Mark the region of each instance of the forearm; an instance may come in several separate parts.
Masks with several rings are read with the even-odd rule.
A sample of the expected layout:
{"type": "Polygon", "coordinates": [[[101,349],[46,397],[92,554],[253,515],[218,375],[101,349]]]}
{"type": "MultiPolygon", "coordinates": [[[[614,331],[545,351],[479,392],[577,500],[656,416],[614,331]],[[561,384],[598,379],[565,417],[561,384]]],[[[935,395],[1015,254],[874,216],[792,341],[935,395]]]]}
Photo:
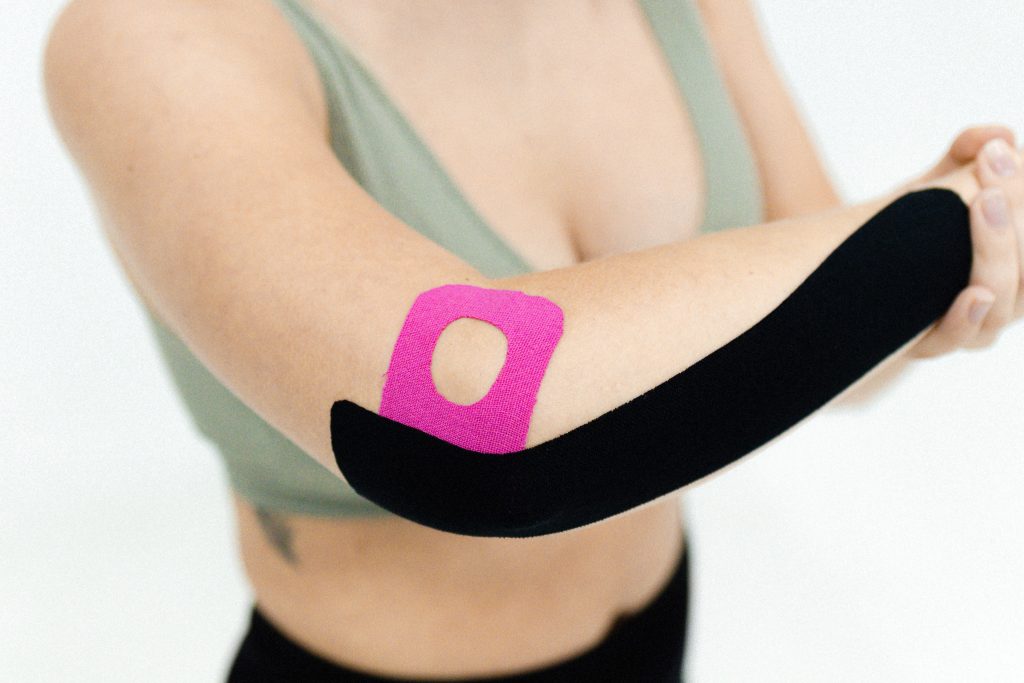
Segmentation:
{"type": "MultiPolygon", "coordinates": [[[[524,443],[492,450],[494,433],[502,433],[523,404],[503,402],[495,420],[475,421],[476,404],[462,414],[443,403],[417,401],[393,422],[343,400],[332,407],[332,441],[340,470],[360,492],[388,508],[424,524],[459,533],[495,536],[528,536],[563,531],[607,518],[704,478],[757,449],[828,402],[923,331],[939,317],[965,283],[970,270],[971,246],[965,202],[949,190],[932,190],[831,212],[829,216],[734,230],[684,244],[602,260],[580,267],[495,281],[502,289],[514,287],[547,302],[557,301],[566,321],[564,334],[546,370],[524,443]]],[[[389,370],[389,382],[409,379],[389,370]]],[[[422,371],[409,375],[422,386],[422,371]]]]}
{"type": "MultiPolygon", "coordinates": [[[[611,257],[565,269],[492,281],[490,286],[541,295],[557,303],[565,313],[565,330],[545,375],[530,428],[528,445],[543,442],[610,410],[681,371],[746,330],[777,306],[832,250],[892,199],[889,195],[871,202],[801,217],[723,231],[665,247],[611,257]]],[[[470,344],[460,356],[465,359],[479,357],[470,344]]],[[[479,375],[471,368],[464,381],[479,375]]]]}

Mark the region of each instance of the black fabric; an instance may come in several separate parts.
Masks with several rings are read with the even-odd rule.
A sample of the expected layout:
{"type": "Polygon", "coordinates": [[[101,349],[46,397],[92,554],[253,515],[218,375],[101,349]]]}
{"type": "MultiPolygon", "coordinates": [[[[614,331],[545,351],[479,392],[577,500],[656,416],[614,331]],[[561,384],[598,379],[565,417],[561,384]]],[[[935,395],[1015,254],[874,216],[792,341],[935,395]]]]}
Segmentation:
{"type": "MultiPolygon", "coordinates": [[[[577,681],[591,683],[620,683],[631,681],[650,683],[681,683],[688,613],[689,557],[685,544],[677,566],[667,585],[638,613],[620,618],[601,642],[577,656],[562,662],[524,673],[494,677],[456,679],[468,683],[570,683],[577,681]]],[[[255,606],[251,614],[250,625],[237,653],[228,676],[228,683],[274,683],[278,682],[327,683],[395,683],[414,680],[378,676],[342,666],[308,651],[279,631],[255,606]]],[[[419,679],[418,683],[430,683],[439,679],[419,679]]]]}
{"type": "Polygon", "coordinates": [[[467,535],[525,537],[568,530],[618,514],[694,482],[750,453],[811,414],[942,316],[968,281],[972,258],[968,208],[955,192],[935,187],[906,194],[884,207],[834,250],[786,299],[754,326],[677,375],[632,400],[552,440],[507,455],[479,454],[383,417],[347,400],[334,403],[331,412],[331,442],[339,469],[358,493],[396,514],[434,528],[467,535]]]}

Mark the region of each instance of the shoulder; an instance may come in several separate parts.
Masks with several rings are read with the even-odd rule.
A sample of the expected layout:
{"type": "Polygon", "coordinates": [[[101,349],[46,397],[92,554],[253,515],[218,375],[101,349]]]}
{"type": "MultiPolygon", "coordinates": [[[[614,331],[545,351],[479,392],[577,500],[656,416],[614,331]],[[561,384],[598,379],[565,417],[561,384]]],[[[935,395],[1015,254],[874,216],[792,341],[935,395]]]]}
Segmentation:
{"type": "Polygon", "coordinates": [[[258,81],[302,99],[313,114],[325,119],[323,95],[316,66],[292,26],[270,0],[70,0],[51,23],[43,52],[43,79],[48,102],[59,127],[65,117],[94,110],[97,103],[106,97],[135,98],[140,106],[154,105],[163,84],[179,87],[203,75],[229,88],[235,82],[240,89],[258,81]]]}

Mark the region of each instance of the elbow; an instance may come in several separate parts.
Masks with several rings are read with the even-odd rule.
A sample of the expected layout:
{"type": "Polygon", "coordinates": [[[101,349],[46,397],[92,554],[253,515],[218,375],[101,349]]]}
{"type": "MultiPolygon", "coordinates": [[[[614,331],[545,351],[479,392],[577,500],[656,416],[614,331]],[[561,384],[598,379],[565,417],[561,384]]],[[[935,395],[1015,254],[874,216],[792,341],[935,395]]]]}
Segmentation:
{"type": "Polygon", "coordinates": [[[522,452],[504,454],[480,453],[459,449],[417,429],[389,420],[387,429],[382,429],[380,416],[350,401],[335,402],[331,410],[331,435],[332,449],[339,469],[356,492],[394,514],[431,528],[463,535],[491,537],[522,537],[539,535],[556,529],[563,501],[538,495],[537,467],[523,467],[522,452]]]}

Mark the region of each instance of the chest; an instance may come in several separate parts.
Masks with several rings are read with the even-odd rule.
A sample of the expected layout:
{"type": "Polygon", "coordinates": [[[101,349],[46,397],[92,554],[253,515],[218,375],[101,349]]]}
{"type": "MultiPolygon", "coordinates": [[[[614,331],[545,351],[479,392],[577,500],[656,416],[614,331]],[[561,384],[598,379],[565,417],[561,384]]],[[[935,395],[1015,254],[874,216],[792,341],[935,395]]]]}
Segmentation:
{"type": "Polygon", "coordinates": [[[535,268],[548,269],[694,236],[705,212],[705,181],[697,131],[663,52],[640,6],[631,0],[493,3],[413,2],[409,0],[379,0],[373,3],[343,3],[309,0],[310,7],[362,62],[465,198],[495,233],[535,268]]]}

